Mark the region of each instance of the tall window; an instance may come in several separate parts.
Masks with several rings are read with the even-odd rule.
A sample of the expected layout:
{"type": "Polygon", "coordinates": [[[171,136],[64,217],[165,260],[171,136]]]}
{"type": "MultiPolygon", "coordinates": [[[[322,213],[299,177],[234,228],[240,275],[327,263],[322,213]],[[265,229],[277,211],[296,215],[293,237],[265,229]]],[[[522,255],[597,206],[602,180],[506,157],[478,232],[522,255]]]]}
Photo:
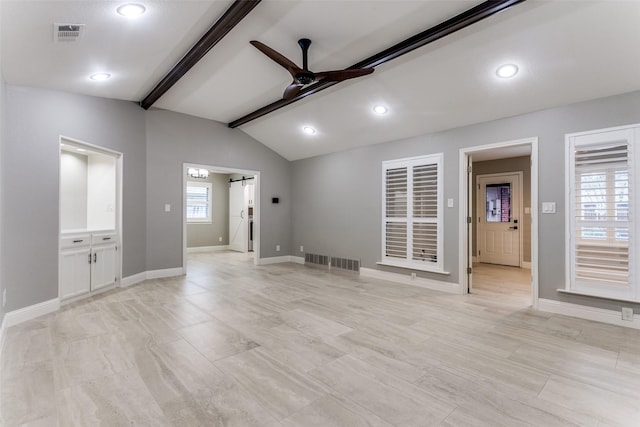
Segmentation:
{"type": "Polygon", "coordinates": [[[383,192],[382,263],[421,270],[442,272],[443,268],[442,255],[442,154],[431,155],[383,162],[383,192]]]}
{"type": "Polygon", "coordinates": [[[186,191],[186,215],[188,223],[211,223],[212,219],[211,210],[212,212],[212,183],[188,181],[186,191]]]}
{"type": "Polygon", "coordinates": [[[640,293],[636,274],[638,253],[633,243],[637,236],[638,225],[633,216],[636,197],[640,181],[635,175],[635,148],[634,141],[640,133],[640,128],[628,127],[567,136],[568,145],[569,219],[569,263],[568,286],[571,290],[611,298],[640,299],[640,293]]]}

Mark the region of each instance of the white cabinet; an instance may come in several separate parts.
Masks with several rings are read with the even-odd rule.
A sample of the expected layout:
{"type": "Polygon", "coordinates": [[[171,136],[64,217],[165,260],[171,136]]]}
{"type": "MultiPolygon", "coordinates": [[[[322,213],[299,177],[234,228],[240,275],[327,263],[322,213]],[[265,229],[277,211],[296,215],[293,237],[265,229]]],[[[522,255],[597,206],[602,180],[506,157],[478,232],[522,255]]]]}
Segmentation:
{"type": "Polygon", "coordinates": [[[79,233],[61,236],[60,251],[59,293],[61,299],[66,299],[84,294],[115,284],[118,270],[117,257],[117,235],[113,232],[79,233]]]}
{"type": "Polygon", "coordinates": [[[90,286],[91,264],[90,265],[91,249],[88,245],[84,247],[76,248],[62,250],[60,254],[60,298],[66,298],[73,297],[90,291],[90,286]]]}
{"type": "Polygon", "coordinates": [[[116,279],[116,244],[110,244],[106,245],[92,246],[91,283],[91,291],[114,284],[116,279]]]}

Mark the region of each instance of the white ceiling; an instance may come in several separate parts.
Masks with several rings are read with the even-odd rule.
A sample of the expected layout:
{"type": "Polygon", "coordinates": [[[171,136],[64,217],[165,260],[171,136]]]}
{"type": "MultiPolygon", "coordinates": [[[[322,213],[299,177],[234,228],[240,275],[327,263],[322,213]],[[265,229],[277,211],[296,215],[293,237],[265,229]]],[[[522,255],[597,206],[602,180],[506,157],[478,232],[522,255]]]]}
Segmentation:
{"type": "MultiPolygon", "coordinates": [[[[381,66],[370,76],[344,82],[238,128],[291,160],[384,142],[640,89],[640,1],[529,0],[506,11],[381,66]],[[495,67],[506,62],[518,64],[521,72],[512,80],[496,79],[495,67]],[[374,116],[371,108],[379,102],[391,109],[386,116],[374,116]],[[315,126],[317,134],[309,136],[300,132],[303,125],[315,126]]],[[[114,12],[122,2],[90,0],[78,1],[1,0],[1,64],[6,83],[34,86],[139,102],[231,4],[231,0],[135,0],[145,5],[148,12],[135,19],[123,18],[114,12]],[[79,43],[53,43],[53,23],[86,23],[85,35],[79,43]],[[97,71],[110,72],[113,78],[97,84],[86,77],[97,71]]],[[[278,99],[291,80],[289,74],[249,44],[249,40],[259,40],[301,65],[301,53],[296,41],[302,37],[310,37],[309,68],[316,71],[344,68],[480,3],[482,1],[384,0],[263,0],[254,10],[153,106],[227,123],[278,99]]]]}

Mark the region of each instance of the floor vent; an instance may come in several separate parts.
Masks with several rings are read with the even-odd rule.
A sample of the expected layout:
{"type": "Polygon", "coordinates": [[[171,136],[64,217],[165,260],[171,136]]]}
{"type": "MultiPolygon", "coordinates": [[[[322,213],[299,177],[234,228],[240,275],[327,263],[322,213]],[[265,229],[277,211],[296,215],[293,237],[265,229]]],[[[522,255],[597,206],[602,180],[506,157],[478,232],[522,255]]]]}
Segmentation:
{"type": "Polygon", "coordinates": [[[82,37],[84,33],[85,24],[63,24],[55,23],[54,26],[54,42],[74,42],[79,41],[82,37]]]}
{"type": "Polygon", "coordinates": [[[356,272],[360,273],[360,260],[354,260],[350,259],[335,257],[331,257],[331,268],[335,268],[345,270],[356,272]]]}
{"type": "Polygon", "coordinates": [[[316,254],[305,253],[305,264],[311,264],[323,266],[329,266],[329,256],[316,254]]]}

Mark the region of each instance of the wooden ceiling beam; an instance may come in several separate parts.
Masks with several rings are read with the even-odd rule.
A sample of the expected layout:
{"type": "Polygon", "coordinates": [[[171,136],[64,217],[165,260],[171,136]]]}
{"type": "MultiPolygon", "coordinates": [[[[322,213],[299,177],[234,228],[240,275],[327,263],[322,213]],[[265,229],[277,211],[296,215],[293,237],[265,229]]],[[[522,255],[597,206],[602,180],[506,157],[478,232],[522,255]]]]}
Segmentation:
{"type": "MultiPolygon", "coordinates": [[[[526,0],[488,0],[414,36],[410,37],[395,45],[357,63],[346,69],[351,69],[375,67],[397,58],[425,45],[433,42],[456,32],[464,28],[505,10],[526,0]]],[[[318,92],[337,84],[337,82],[328,82],[320,81],[301,90],[294,98],[287,100],[281,99],[258,109],[227,124],[231,128],[235,128],[254,120],[318,92]]]]}
{"type": "Polygon", "coordinates": [[[227,10],[202,37],[183,57],[139,104],[143,108],[147,110],[195,65],[221,40],[250,12],[259,4],[261,0],[235,0],[227,10]]]}

